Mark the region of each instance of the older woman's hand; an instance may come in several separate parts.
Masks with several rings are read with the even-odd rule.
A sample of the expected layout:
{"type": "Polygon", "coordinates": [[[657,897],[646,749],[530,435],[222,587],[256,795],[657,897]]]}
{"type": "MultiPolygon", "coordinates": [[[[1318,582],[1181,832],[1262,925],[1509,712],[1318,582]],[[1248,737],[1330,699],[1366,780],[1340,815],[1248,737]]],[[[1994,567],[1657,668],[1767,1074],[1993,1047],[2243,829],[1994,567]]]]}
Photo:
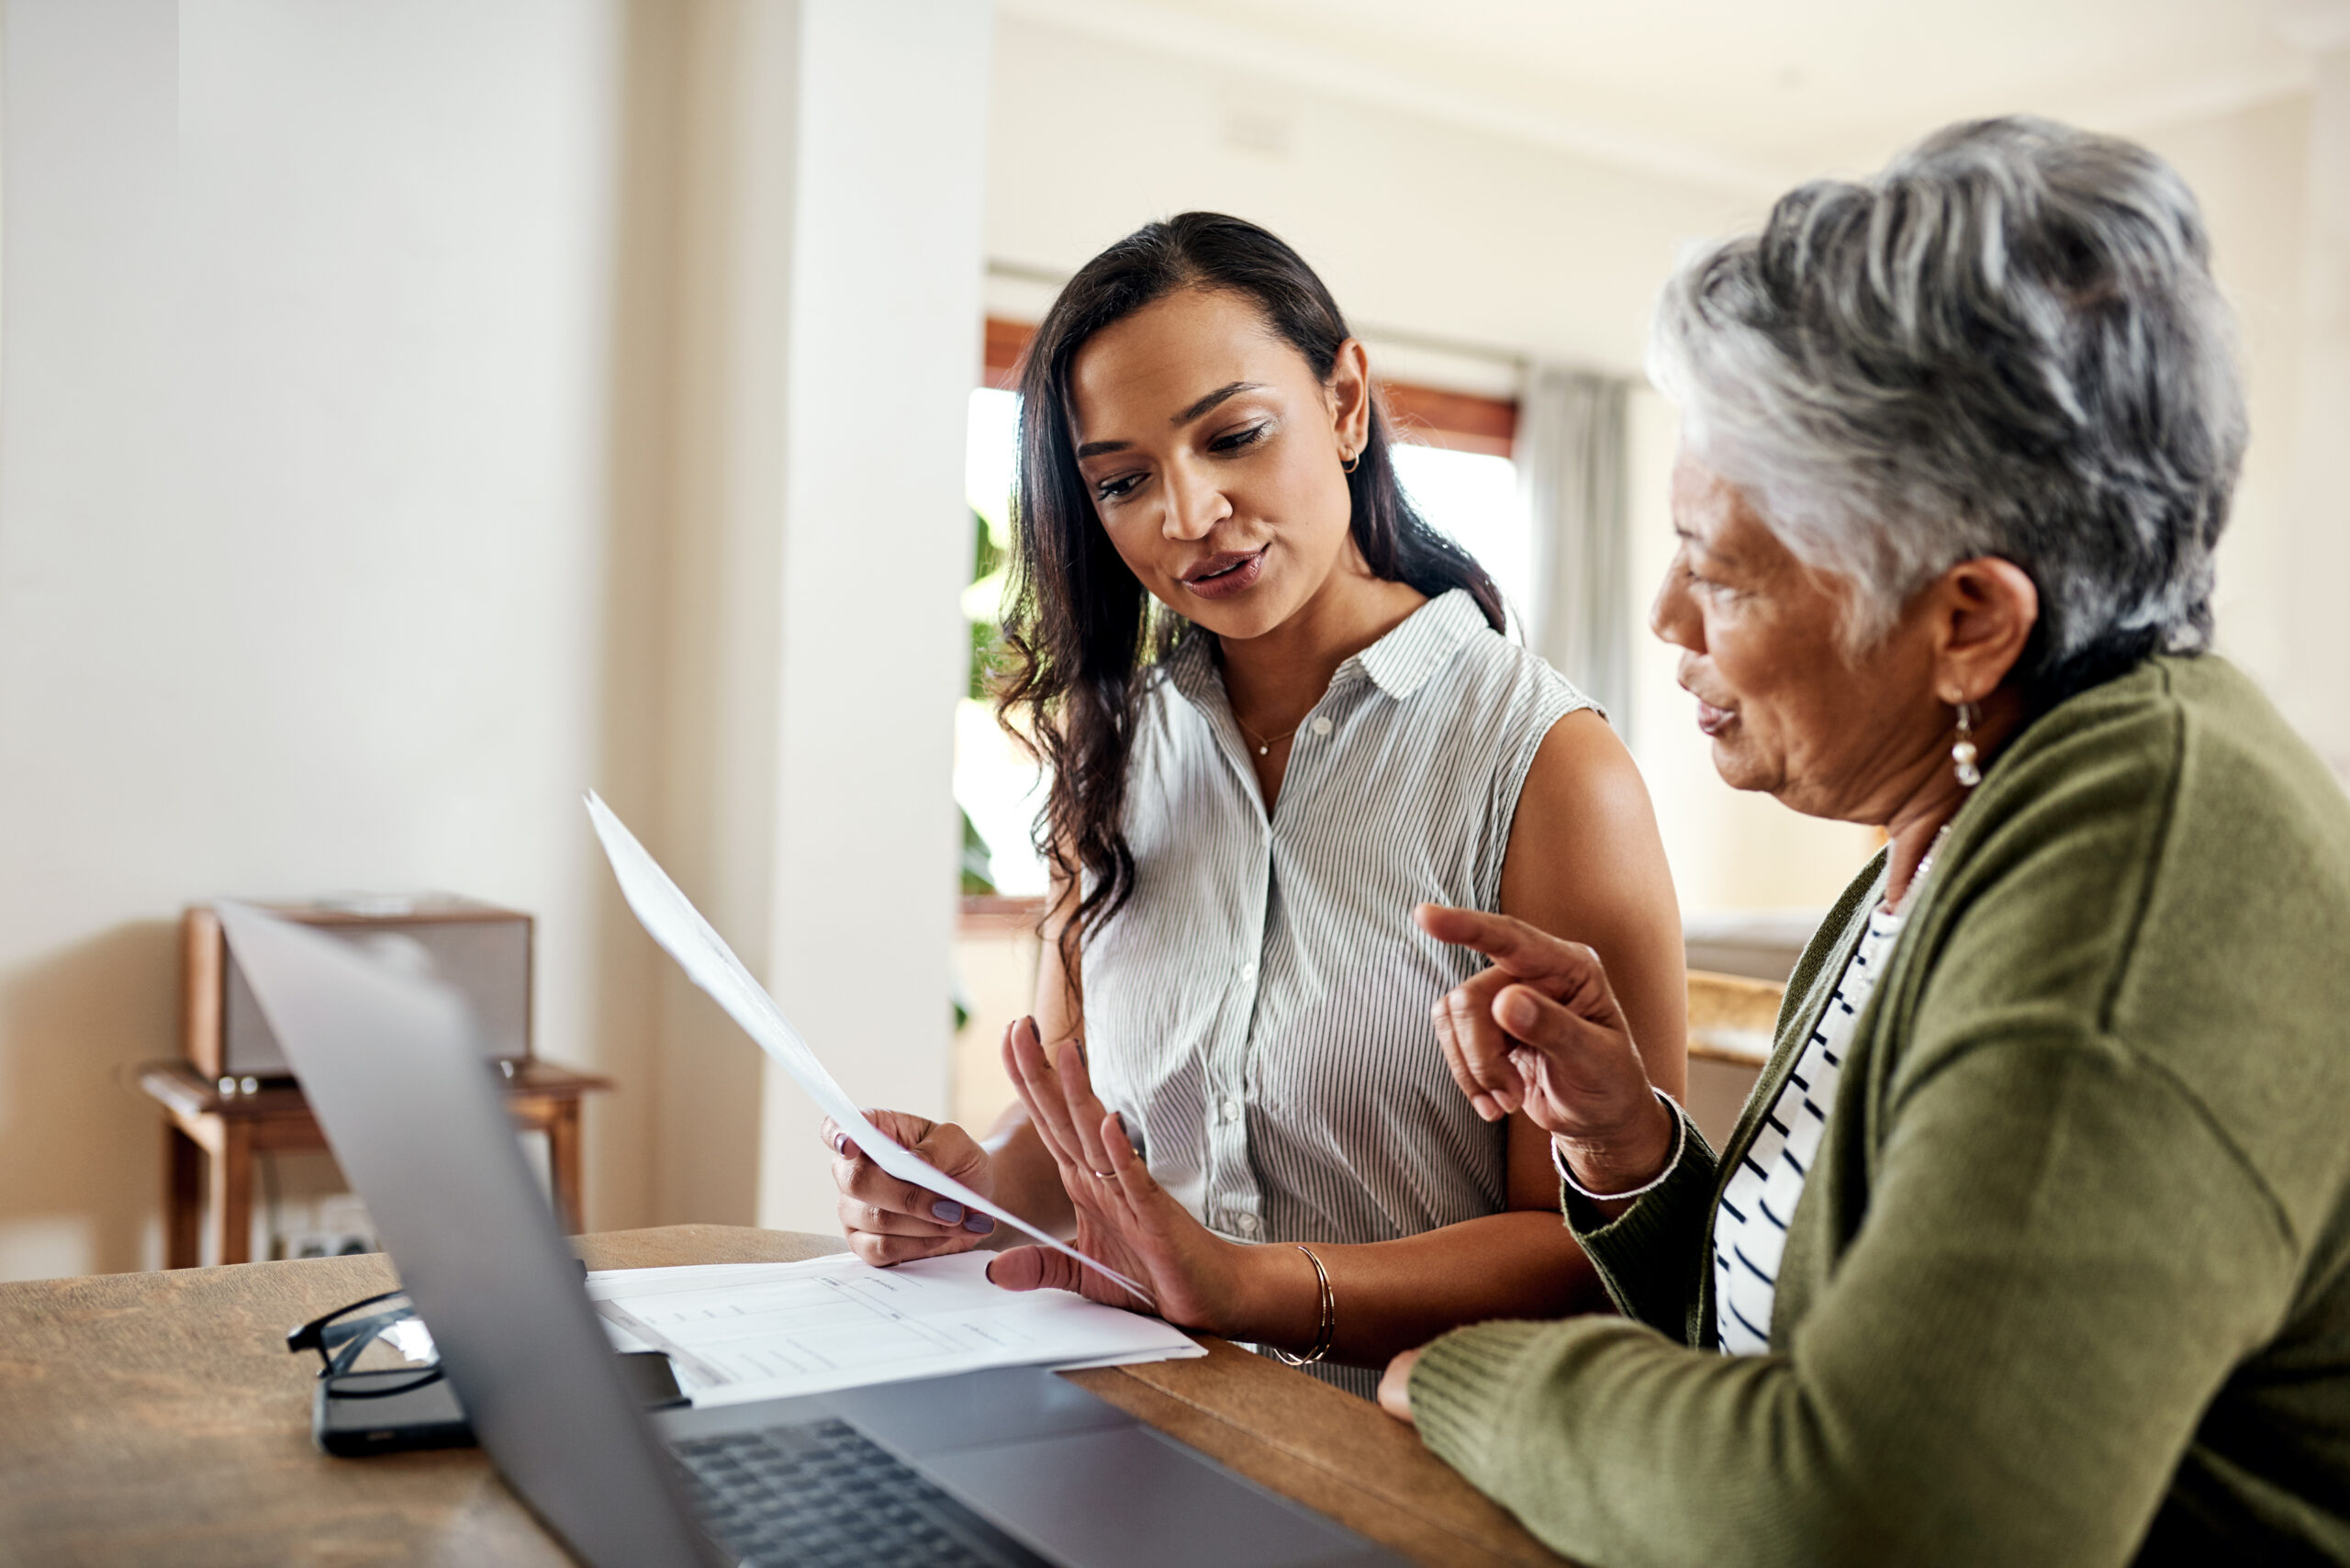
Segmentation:
{"type": "Polygon", "coordinates": [[[1402,1351],[1390,1361],[1382,1375],[1377,1390],[1377,1402],[1386,1413],[1408,1425],[1416,1425],[1416,1418],[1411,1408],[1409,1384],[1412,1370],[1423,1352],[1423,1347],[1402,1351]]]}
{"type": "Polygon", "coordinates": [[[1581,1184],[1593,1193],[1628,1191],[1654,1178],[1671,1156],[1677,1131],[1673,1114],[1656,1097],[1599,958],[1590,947],[1563,940],[1506,915],[1425,904],[1416,912],[1421,927],[1440,940],[1475,948],[1494,965],[1438,1000],[1432,1015],[1449,1070],[1482,1117],[1494,1121],[1520,1109],[1548,1134],[1581,1184]]]}

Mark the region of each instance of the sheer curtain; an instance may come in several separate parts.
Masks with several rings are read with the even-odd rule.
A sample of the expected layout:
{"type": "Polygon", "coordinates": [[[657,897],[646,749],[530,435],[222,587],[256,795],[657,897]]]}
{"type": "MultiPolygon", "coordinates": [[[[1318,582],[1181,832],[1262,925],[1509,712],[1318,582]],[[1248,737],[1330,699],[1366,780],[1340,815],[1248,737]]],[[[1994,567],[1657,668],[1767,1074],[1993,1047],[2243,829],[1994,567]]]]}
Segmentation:
{"type": "Polygon", "coordinates": [[[1534,601],[1526,607],[1529,641],[1539,653],[1606,710],[1619,734],[1628,734],[1632,607],[1629,603],[1627,469],[1627,385],[1623,380],[1538,364],[1528,372],[1514,452],[1534,543],[1534,601]]]}

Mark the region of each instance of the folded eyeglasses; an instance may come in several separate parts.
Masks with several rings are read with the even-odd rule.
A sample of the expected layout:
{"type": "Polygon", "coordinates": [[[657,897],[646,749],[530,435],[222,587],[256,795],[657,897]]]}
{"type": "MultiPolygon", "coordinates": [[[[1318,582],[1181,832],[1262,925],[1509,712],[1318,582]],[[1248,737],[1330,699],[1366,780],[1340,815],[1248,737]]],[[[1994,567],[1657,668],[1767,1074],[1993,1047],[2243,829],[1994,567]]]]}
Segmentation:
{"type": "Polygon", "coordinates": [[[411,1392],[441,1379],[444,1373],[430,1335],[404,1290],[392,1290],[349,1304],[287,1331],[288,1353],[318,1352],[323,1365],[319,1374],[335,1398],[381,1398],[411,1392]]]}

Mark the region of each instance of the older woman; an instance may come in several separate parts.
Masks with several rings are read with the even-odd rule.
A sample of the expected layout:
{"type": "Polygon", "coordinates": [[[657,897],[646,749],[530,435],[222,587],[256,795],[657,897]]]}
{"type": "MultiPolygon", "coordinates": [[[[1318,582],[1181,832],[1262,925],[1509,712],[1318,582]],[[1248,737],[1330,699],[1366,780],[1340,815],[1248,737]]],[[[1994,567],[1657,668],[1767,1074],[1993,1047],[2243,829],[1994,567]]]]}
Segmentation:
{"type": "Polygon", "coordinates": [[[1673,500],[1681,549],[1654,608],[1725,778],[1811,814],[1882,825],[1891,842],[1847,891],[1794,973],[1770,1065],[1719,1157],[1650,1084],[1595,956],[1496,915],[1424,909],[1425,927],[1494,960],[1437,1009],[1454,1076],[1483,1115],[1525,1114],[1551,1135],[1565,1213],[1623,1316],[1467,1327],[1396,1360],[1382,1396],[1430,1446],[1562,1551],[1599,1565],[2350,1561],[2350,809],[2339,786],[2240,673],[2208,653],[2212,560],[2244,441],[2241,398],[2197,204],[2173,171],[2134,145],[2012,118],[1946,129],[1865,184],[1815,183],[1782,199],[1762,230],[1691,260],[1662,301],[1654,366],[1684,417],[1673,500]]]}

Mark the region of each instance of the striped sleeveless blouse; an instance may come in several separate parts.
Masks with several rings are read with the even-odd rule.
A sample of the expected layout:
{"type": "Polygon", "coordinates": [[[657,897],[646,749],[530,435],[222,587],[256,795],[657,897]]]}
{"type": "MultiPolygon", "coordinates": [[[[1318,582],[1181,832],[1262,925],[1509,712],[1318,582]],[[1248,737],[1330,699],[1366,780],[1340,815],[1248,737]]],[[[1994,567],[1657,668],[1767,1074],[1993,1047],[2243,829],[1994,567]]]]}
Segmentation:
{"type": "MultiPolygon", "coordinates": [[[[1438,597],[1344,665],[1297,732],[1270,820],[1207,634],[1194,634],[1171,655],[1147,700],[1132,757],[1125,832],[1136,862],[1136,887],[1125,909],[1084,940],[1081,974],[1088,1056],[1104,1103],[1122,1114],[1156,1178],[1212,1231],[1242,1242],[1360,1244],[1392,1240],[1503,1210],[1506,1204],[1506,1126],[1481,1122],[1447,1071],[1428,1015],[1435,1000],[1483,968],[1476,954],[1433,941],[1411,919],[1423,901],[1494,910],[1521,785],[1549,729],[1588,701],[1539,658],[1489,629],[1467,591],[1438,597]]],[[[1318,1376],[1367,1397],[1376,1392],[1376,1370],[1315,1366],[1318,1376]]]]}

